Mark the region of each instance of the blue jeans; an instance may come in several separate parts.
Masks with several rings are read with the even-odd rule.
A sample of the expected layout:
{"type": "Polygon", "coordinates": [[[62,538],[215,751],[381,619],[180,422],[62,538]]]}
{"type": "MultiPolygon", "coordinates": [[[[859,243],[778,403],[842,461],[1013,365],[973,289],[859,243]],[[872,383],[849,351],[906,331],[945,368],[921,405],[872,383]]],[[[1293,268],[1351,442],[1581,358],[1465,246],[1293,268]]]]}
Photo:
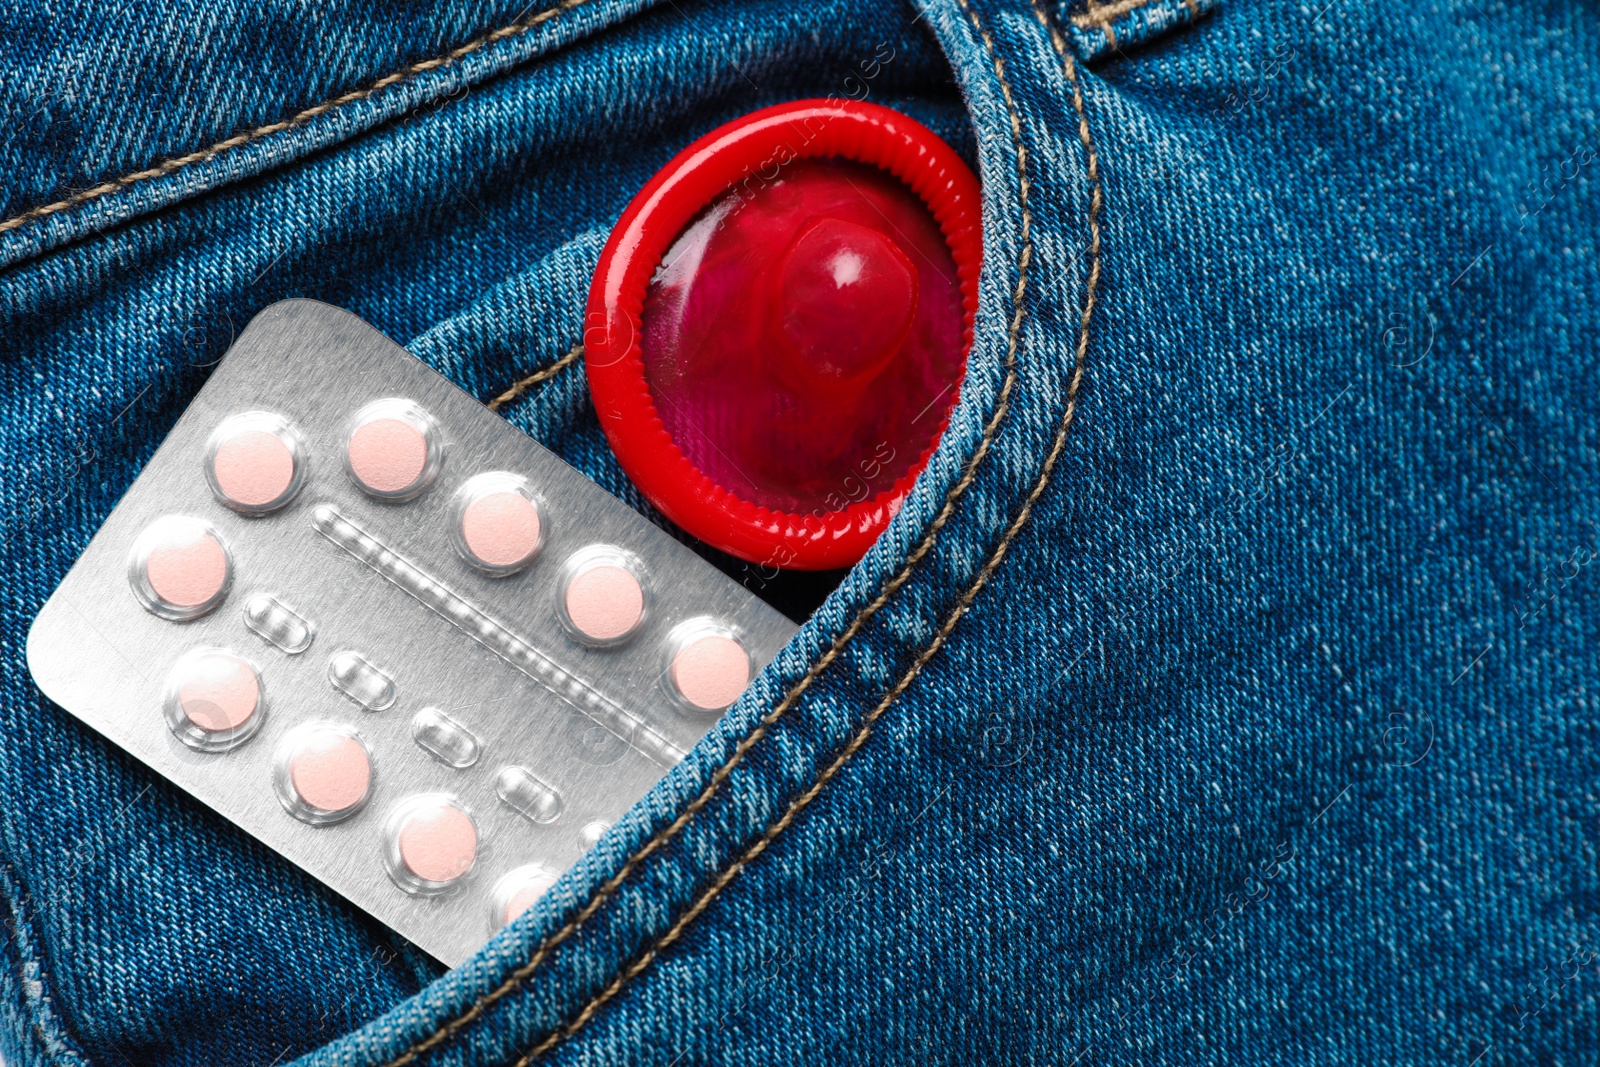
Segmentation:
{"type": "Polygon", "coordinates": [[[1600,424],[1596,387],[1600,66],[1593,13],[1561,5],[1134,1],[929,0],[920,14],[880,0],[790,5],[757,0],[592,0],[386,5],[172,1],[64,16],[8,9],[0,162],[0,427],[5,521],[0,740],[1,1055],[8,1064],[380,1065],[906,1063],[1594,1063],[1600,1029],[1600,424]],[[733,576],[809,621],[718,727],[526,915],[450,974],[46,702],[28,681],[21,646],[32,616],[251,314],[285,296],[312,296],[357,312],[622,498],[644,508],[606,451],[574,349],[589,275],[611,221],[649,174],[696,135],[759,105],[827,94],[868,98],[914,115],[974,160],[985,186],[985,264],[976,340],[952,427],[894,526],[848,574],[794,578],[719,560],[733,576]]]}

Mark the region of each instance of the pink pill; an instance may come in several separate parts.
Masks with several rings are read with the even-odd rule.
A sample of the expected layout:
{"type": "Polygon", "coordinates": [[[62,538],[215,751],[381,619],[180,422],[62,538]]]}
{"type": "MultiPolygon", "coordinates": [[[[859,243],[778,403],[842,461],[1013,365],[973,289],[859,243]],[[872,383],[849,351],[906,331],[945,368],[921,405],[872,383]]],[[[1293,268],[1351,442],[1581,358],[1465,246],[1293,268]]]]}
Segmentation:
{"type": "Polygon", "coordinates": [[[188,722],[209,734],[236,730],[246,725],[255,714],[260,704],[260,684],[254,669],[237,657],[221,651],[196,656],[185,669],[177,691],[179,706],[188,722]]]}
{"type": "Polygon", "coordinates": [[[247,429],[233,434],[218,444],[213,460],[213,471],[216,487],[226,500],[247,509],[267,508],[279,502],[289,491],[294,482],[295,458],[289,446],[277,435],[263,430],[247,429]]]}
{"type": "Polygon", "coordinates": [[[524,880],[520,882],[506,898],[502,911],[502,923],[510,923],[540,899],[556,880],[555,873],[540,871],[529,871],[524,880]]]}
{"type": "Polygon", "coordinates": [[[332,730],[322,730],[309,735],[290,759],[288,771],[292,789],[302,803],[320,813],[332,814],[347,811],[365,800],[371,781],[371,764],[366,748],[354,738],[332,730]]]}
{"type": "Polygon", "coordinates": [[[363,487],[380,494],[404,494],[417,486],[427,468],[428,444],[425,434],[411,423],[397,417],[378,417],[363,423],[352,434],[348,443],[348,458],[351,471],[363,487]]]}
{"type": "Polygon", "coordinates": [[[596,641],[609,641],[618,639],[633,631],[641,619],[644,608],[643,590],[637,578],[622,566],[603,564],[586,569],[574,576],[568,585],[565,594],[565,608],[572,625],[585,636],[596,641]]]}
{"type": "Polygon", "coordinates": [[[733,704],[749,683],[749,660],[742,646],[732,638],[718,634],[708,634],[691,639],[674,656],[671,666],[671,678],[678,692],[694,707],[704,710],[719,710],[733,704]]]}
{"type": "Polygon", "coordinates": [[[220,542],[198,523],[171,523],[159,542],[148,551],[144,564],[145,578],[156,597],[166,604],[181,609],[195,609],[207,605],[219,597],[228,579],[229,565],[227,556],[220,542]]]}
{"type": "Polygon", "coordinates": [[[477,832],[471,816],[451,803],[440,801],[419,808],[405,819],[398,836],[399,855],[406,869],[417,878],[427,882],[442,883],[453,881],[469,871],[475,860],[477,845],[477,832]]]}
{"type": "Polygon", "coordinates": [[[461,534],[463,543],[476,561],[493,568],[516,568],[527,562],[539,550],[541,525],[537,507],[526,496],[511,490],[489,492],[475,500],[462,511],[461,534]]]}

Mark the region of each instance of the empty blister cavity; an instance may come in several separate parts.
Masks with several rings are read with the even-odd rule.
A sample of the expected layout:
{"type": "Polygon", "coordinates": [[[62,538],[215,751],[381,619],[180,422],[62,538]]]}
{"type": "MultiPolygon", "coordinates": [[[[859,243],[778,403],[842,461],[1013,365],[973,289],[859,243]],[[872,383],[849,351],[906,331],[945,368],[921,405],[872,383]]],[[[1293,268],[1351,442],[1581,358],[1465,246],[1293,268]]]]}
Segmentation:
{"type": "Polygon", "coordinates": [[[749,684],[751,673],[749,656],[736,634],[726,626],[710,618],[698,618],[676,627],[668,640],[667,688],[687,709],[704,712],[721,711],[735,702],[749,684]]]}
{"type": "Polygon", "coordinates": [[[134,542],[128,561],[128,577],[136,598],[153,614],[175,621],[187,621],[212,611],[225,597],[232,579],[232,557],[220,536],[208,522],[184,516],[165,516],[150,523],[134,542]]]}
{"type": "Polygon", "coordinates": [[[477,475],[467,481],[456,494],[453,513],[452,540],[463,559],[479,570],[495,576],[509,575],[526,566],[537,554],[543,543],[545,522],[540,504],[526,480],[514,474],[496,471],[477,475]]]}
{"type": "Polygon", "coordinates": [[[329,824],[349,817],[361,809],[372,792],[373,769],[370,754],[356,731],[342,724],[330,722],[313,722],[303,724],[288,732],[280,743],[275,756],[274,771],[274,789],[287,810],[298,819],[313,825],[329,824]]]}
{"type": "Polygon", "coordinates": [[[263,515],[283,507],[293,499],[303,485],[306,465],[303,441],[287,420],[271,412],[251,411],[229,417],[220,424],[208,440],[205,455],[205,474],[214,494],[225,505],[245,515],[263,515]]]}
{"type": "Polygon", "coordinates": [[[248,629],[287,654],[294,655],[305,651],[311,644],[314,632],[308,621],[271,594],[257,593],[247,599],[243,608],[244,621],[248,629]]]}
{"type": "Polygon", "coordinates": [[[496,885],[494,894],[495,916],[500,926],[510,923],[536,902],[558,880],[559,872],[541,864],[533,863],[516,868],[502,877],[496,885]]]}
{"type": "Polygon", "coordinates": [[[185,744],[200,751],[219,752],[238,746],[256,732],[263,717],[264,697],[260,676],[253,665],[233,652],[219,648],[200,648],[184,654],[170,672],[164,695],[165,712],[170,729],[185,744]]]}
{"type": "Polygon", "coordinates": [[[368,711],[382,711],[394,705],[397,696],[395,684],[390,677],[357,652],[346,650],[334,654],[329,661],[328,676],[334,686],[368,711]]]}
{"type": "Polygon", "coordinates": [[[583,850],[587,851],[595,846],[603,835],[610,827],[610,823],[603,820],[592,820],[581,827],[579,834],[579,841],[583,850]]]}
{"type": "Polygon", "coordinates": [[[458,769],[468,768],[478,761],[481,749],[476,737],[437,708],[427,707],[419,711],[412,720],[412,735],[417,744],[442,764],[458,769]]]}
{"type": "Polygon", "coordinates": [[[499,622],[430,573],[422,569],[326,503],[311,509],[312,524],[319,532],[521,672],[662,767],[671,768],[686,755],[686,750],[642,719],[597,690],[586,679],[560,665],[545,652],[499,622]]]}
{"type": "Polygon", "coordinates": [[[574,554],[564,566],[557,599],[558,615],[571,634],[586,645],[607,646],[623,642],[637,631],[646,613],[646,597],[642,566],[634,555],[614,546],[594,544],[574,554]]]}
{"type": "Polygon", "coordinates": [[[507,766],[500,771],[496,779],[496,792],[505,804],[535,823],[546,824],[555,821],[560,815],[564,805],[562,799],[555,789],[542,781],[525,768],[518,766],[507,766]]]}
{"type": "Polygon", "coordinates": [[[471,871],[476,859],[479,841],[476,823],[468,811],[451,795],[440,793],[414,795],[398,805],[387,822],[386,863],[391,877],[401,888],[413,893],[428,894],[446,891],[471,871]]]}
{"type": "Polygon", "coordinates": [[[668,690],[668,636],[682,620],[704,615],[731,627],[758,670],[795,627],[671,537],[396,347],[326,306],[300,300],[273,310],[226,359],[153,457],[34,622],[27,658],[44,693],[254,836],[447,965],[459,964],[570,865],[716,722],[668,690]],[[533,879],[496,895],[506,872],[537,864],[533,879]],[[416,803],[391,827],[397,808],[418,794],[441,794],[447,803],[416,803]]]}
{"type": "Polygon", "coordinates": [[[407,501],[425,492],[437,476],[443,456],[443,442],[437,423],[422,407],[411,401],[399,398],[388,398],[366,405],[355,416],[346,443],[346,469],[358,487],[375,498],[395,502],[407,501]]]}

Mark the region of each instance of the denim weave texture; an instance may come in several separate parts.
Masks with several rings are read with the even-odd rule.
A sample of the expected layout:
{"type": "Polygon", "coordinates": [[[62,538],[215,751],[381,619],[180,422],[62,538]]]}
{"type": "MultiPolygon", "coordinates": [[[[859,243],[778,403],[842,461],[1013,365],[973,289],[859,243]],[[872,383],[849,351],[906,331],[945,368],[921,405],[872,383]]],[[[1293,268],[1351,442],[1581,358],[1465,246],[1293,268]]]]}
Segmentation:
{"type": "Polygon", "coordinates": [[[1600,326],[1600,34],[1592,6],[1445,0],[1439,5],[928,0],[918,9],[876,0],[572,0],[550,5],[168,1],[123,9],[83,3],[0,7],[9,49],[0,59],[0,583],[0,1054],[10,1066],[497,1067],[531,1064],[1593,1064],[1600,1056],[1600,410],[1594,365],[1600,326]],[[972,161],[984,182],[985,258],[976,336],[950,429],[893,526],[850,572],[805,579],[711,558],[807,625],[700,744],[534,907],[454,972],[439,966],[49,703],[29,681],[22,651],[29,622],[248,319],[277,299],[316,297],[362,316],[608,489],[650,515],[606,448],[577,359],[589,278],[613,220],[654,171],[700,134],[759,106],[830,93],[894,106],[930,126],[972,161]]]}

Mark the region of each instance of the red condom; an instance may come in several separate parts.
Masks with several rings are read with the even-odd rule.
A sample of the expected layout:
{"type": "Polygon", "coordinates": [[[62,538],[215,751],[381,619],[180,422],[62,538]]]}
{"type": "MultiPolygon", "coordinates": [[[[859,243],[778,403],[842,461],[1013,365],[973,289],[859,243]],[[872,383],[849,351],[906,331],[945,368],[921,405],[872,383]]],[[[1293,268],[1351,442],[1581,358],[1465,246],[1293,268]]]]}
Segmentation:
{"type": "Polygon", "coordinates": [[[843,101],[804,101],[765,109],[711,132],[660,170],[625,210],[601,257],[589,299],[585,360],[596,407],[613,449],[635,484],[670,519],[713,546],[763,566],[826,570],[856,562],[894,515],[946,426],[970,347],[981,248],[978,181],[948,146],[908,117],[875,105],[843,101]]]}

